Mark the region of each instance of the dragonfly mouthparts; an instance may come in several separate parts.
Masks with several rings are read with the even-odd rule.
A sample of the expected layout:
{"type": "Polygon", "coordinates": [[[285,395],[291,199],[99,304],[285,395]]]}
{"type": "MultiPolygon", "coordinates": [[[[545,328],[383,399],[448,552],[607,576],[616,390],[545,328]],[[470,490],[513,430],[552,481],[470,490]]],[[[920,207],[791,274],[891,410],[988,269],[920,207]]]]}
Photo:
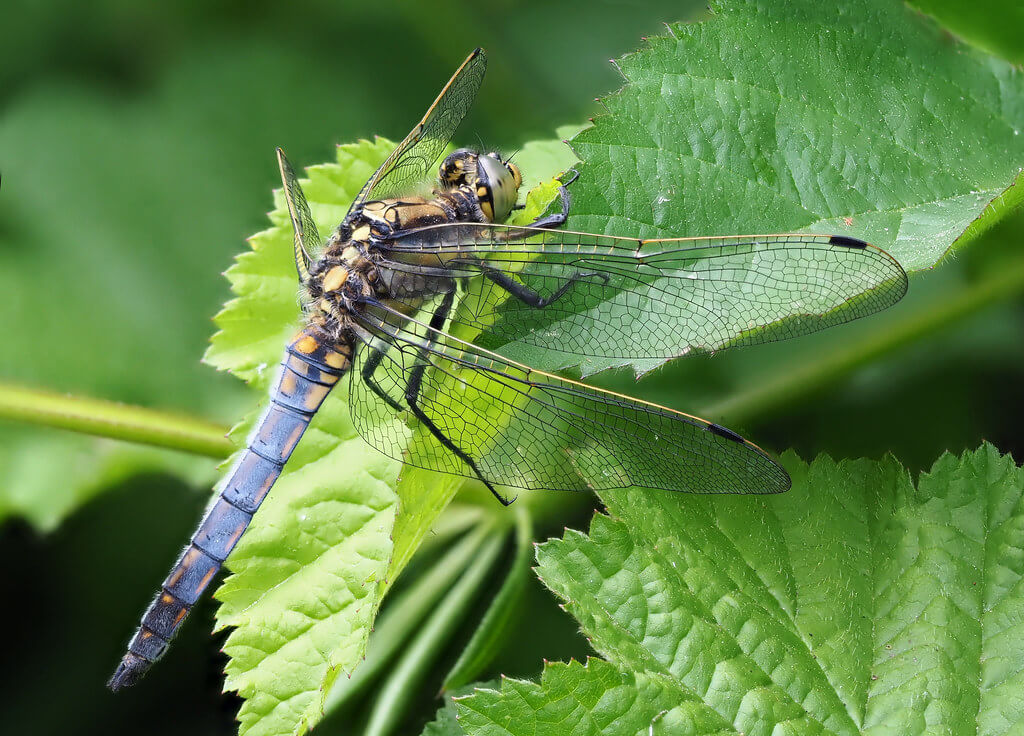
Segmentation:
{"type": "Polygon", "coordinates": [[[116,670],[107,683],[108,688],[115,693],[125,687],[130,687],[136,683],[151,666],[151,662],[129,651],[123,658],[116,670]]]}

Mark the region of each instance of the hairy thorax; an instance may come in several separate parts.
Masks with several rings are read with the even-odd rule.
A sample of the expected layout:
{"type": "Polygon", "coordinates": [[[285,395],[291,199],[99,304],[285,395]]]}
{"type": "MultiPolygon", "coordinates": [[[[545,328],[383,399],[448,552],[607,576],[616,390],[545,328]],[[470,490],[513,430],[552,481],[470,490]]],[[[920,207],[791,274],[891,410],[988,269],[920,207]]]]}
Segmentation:
{"type": "Polygon", "coordinates": [[[342,340],[354,330],[352,312],[355,304],[378,301],[404,313],[414,311],[430,296],[444,291],[450,279],[443,276],[432,276],[415,269],[404,270],[385,256],[387,242],[394,234],[450,222],[484,222],[489,220],[482,209],[472,187],[462,186],[436,193],[432,198],[408,197],[367,202],[353,221],[342,225],[329,240],[323,254],[310,268],[310,276],[305,284],[309,322],[319,326],[333,338],[342,340]]]}

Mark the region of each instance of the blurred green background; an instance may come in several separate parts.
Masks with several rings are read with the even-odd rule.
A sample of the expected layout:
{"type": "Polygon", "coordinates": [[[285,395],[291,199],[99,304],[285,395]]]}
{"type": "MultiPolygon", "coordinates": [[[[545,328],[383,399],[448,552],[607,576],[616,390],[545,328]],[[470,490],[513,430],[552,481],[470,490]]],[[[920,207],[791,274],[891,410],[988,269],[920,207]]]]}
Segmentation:
{"type": "MultiPolygon", "coordinates": [[[[485,46],[491,59],[487,82],[461,136],[507,150],[600,112],[594,98],[618,88],[621,79],[607,60],[638,47],[642,36],[662,33],[661,22],[697,18],[703,3],[533,2],[367,4],[242,2],[150,4],[113,0],[90,4],[51,0],[5,3],[0,36],[0,381],[185,412],[228,426],[250,403],[245,387],[198,362],[213,328],[210,319],[230,294],[222,273],[249,235],[264,227],[277,177],[272,150],[280,144],[299,166],[332,159],[331,144],[379,134],[400,139],[471,47],[485,46]]],[[[208,600],[198,608],[171,653],[140,687],[114,697],[103,686],[146,603],[206,503],[213,464],[160,452],[123,458],[118,443],[0,422],[0,550],[6,581],[6,641],[0,674],[0,729],[4,733],[234,733],[235,701],[219,694],[221,656],[209,634],[213,608],[208,600]],[[58,525],[62,510],[83,506],[58,525]]],[[[912,469],[926,467],[942,452],[975,447],[983,437],[1024,460],[1020,419],[1024,405],[1024,310],[1016,297],[939,328],[815,393],[768,413],[732,423],[765,447],[856,458],[892,452],[912,469]]],[[[987,270],[1018,262],[1024,218],[1018,213],[959,256],[912,280],[910,297],[893,313],[805,340],[677,362],[634,384],[629,375],[602,375],[599,381],[684,410],[699,410],[814,353],[851,343],[910,314],[927,314],[987,270]]],[[[538,621],[524,621],[494,671],[531,677],[542,661],[586,653],[585,644],[537,586],[526,609],[538,621]]],[[[926,9],[1013,61],[1024,58],[996,14],[974,7],[967,25],[937,0],[926,9]]],[[[329,721],[321,732],[344,732],[329,721]]],[[[585,526],[586,517],[559,521],[585,526]]]]}

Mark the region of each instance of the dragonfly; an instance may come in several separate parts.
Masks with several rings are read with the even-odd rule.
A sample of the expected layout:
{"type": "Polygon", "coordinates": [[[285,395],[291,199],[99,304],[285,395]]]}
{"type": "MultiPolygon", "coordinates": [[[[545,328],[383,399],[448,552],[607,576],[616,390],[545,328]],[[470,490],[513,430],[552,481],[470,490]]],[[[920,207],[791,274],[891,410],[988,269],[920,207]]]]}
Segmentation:
{"type": "Polygon", "coordinates": [[[409,465],[479,479],[506,505],[506,489],[596,490],[632,487],[699,493],[778,493],[790,488],[789,475],[764,450],[717,423],[532,368],[504,357],[495,348],[515,341],[570,355],[623,359],[670,359],[694,350],[713,350],[803,335],[885,309],[904,296],[908,277],[894,257],[857,239],[841,235],[781,234],[648,240],[564,230],[571,205],[567,176],[559,187],[559,209],[526,225],[509,224],[523,180],[518,166],[497,153],[458,149],[444,157],[435,177],[431,174],[476,97],[486,71],[486,53],[476,48],[461,65],[416,126],[365,183],[342,222],[326,240],[321,239],[294,169],[279,148],[277,157],[294,234],[294,259],[302,288],[303,326],[288,344],[267,407],[198,528],[160,588],[108,685],[114,691],[134,684],[165,651],[171,639],[241,537],[333,385],[348,377],[350,414],[359,433],[378,450],[409,465]]]}

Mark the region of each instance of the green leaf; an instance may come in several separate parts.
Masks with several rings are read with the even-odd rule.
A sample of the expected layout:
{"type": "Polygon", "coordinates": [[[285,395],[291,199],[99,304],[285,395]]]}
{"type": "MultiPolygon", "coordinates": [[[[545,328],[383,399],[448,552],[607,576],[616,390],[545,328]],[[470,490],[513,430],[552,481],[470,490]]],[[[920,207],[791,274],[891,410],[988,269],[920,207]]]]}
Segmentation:
{"type": "Polygon", "coordinates": [[[711,709],[703,705],[689,692],[668,678],[648,673],[633,675],[620,673],[608,663],[593,658],[584,666],[577,662],[551,664],[546,667],[539,684],[503,678],[500,691],[478,689],[474,695],[455,700],[458,723],[465,730],[441,732],[451,734],[465,733],[492,736],[513,734],[556,735],[571,733],[617,736],[632,734],[637,736],[729,733],[727,723],[711,709]]]}
{"type": "MultiPolygon", "coordinates": [[[[566,142],[586,127],[579,125],[564,125],[555,129],[557,140],[531,141],[523,145],[521,149],[512,153],[512,159],[521,170],[523,177],[523,187],[530,192],[538,185],[549,181],[552,177],[577,165],[580,161],[566,142]]],[[[516,221],[529,222],[520,216],[516,221]]]]}
{"type": "MultiPolygon", "coordinates": [[[[671,733],[1009,733],[1024,724],[1024,706],[1017,695],[1024,684],[1024,591],[1024,471],[987,444],[961,456],[943,455],[916,485],[894,459],[836,462],[824,456],[808,466],[789,454],[784,460],[795,481],[792,492],[775,497],[699,497],[637,490],[603,494],[609,514],[595,516],[588,535],[573,531],[538,548],[539,574],[579,622],[592,643],[632,689],[647,677],[681,692],[677,699],[696,702],[687,722],[705,725],[671,733]]],[[[540,685],[511,684],[499,694],[482,693],[458,702],[460,722],[469,734],[604,733],[583,709],[558,706],[566,697],[545,682],[574,669],[550,665],[540,685]],[[534,729],[539,715],[558,707],[562,719],[534,729]]],[[[627,689],[608,702],[624,708],[635,690],[627,689]]],[[[614,693],[621,683],[608,677],[601,692],[614,693]]],[[[573,692],[588,692],[577,672],[573,692]]],[[[647,733],[633,723],[621,733],[647,733]]]]}
{"type": "MultiPolygon", "coordinates": [[[[233,628],[224,648],[229,657],[226,687],[246,698],[239,715],[242,734],[289,734],[303,731],[321,719],[327,694],[340,674],[349,675],[363,659],[368,635],[381,600],[464,479],[407,468],[397,480],[401,464],[376,452],[356,434],[347,410],[347,381],[343,380],[326,399],[265,503],[226,564],[232,574],[215,595],[223,604],[217,614],[217,628],[233,628]]],[[[204,360],[265,390],[273,377],[287,340],[300,325],[295,268],[292,259],[292,230],[281,192],[276,193],[271,227],[250,238],[251,250],[239,255],[227,274],[235,296],[214,319],[220,330],[213,338],[204,360]]],[[[303,187],[320,232],[330,233],[343,218],[353,197],[395,145],[387,140],[339,146],[336,163],[310,167],[303,187]]],[[[572,155],[555,155],[553,145],[544,142],[527,145],[522,153],[533,162],[533,174],[551,178],[572,155]]],[[[519,218],[535,218],[556,193],[550,183],[529,196],[519,218]]],[[[240,446],[259,413],[255,412],[233,431],[232,439],[240,446]]]]}
{"type": "MultiPolygon", "coordinates": [[[[909,270],[932,267],[980,217],[972,237],[1022,199],[1019,187],[1010,188],[1024,161],[1024,76],[1009,64],[949,38],[927,18],[898,3],[881,0],[851,0],[837,16],[833,6],[806,0],[762,3],[737,1],[715,3],[716,16],[703,23],[669,26],[669,35],[649,39],[649,46],[617,62],[627,85],[602,101],[607,111],[571,142],[583,162],[580,179],[572,188],[574,203],[569,230],[657,238],[745,233],[804,231],[857,236],[891,252],[909,270]]],[[[515,343],[502,351],[537,368],[560,368],[579,364],[587,375],[624,361],[576,359],[515,343]]],[[[636,372],[646,372],[664,361],[630,361],[636,372]]],[[[642,318],[625,314],[623,330],[630,331],[629,320],[642,318]]]]}
{"type": "Polygon", "coordinates": [[[494,689],[500,685],[496,680],[483,683],[478,683],[472,686],[467,686],[460,688],[445,695],[444,704],[437,712],[434,720],[427,724],[422,732],[422,736],[462,736],[465,732],[458,723],[456,709],[455,699],[471,694],[479,689],[494,689]]]}

